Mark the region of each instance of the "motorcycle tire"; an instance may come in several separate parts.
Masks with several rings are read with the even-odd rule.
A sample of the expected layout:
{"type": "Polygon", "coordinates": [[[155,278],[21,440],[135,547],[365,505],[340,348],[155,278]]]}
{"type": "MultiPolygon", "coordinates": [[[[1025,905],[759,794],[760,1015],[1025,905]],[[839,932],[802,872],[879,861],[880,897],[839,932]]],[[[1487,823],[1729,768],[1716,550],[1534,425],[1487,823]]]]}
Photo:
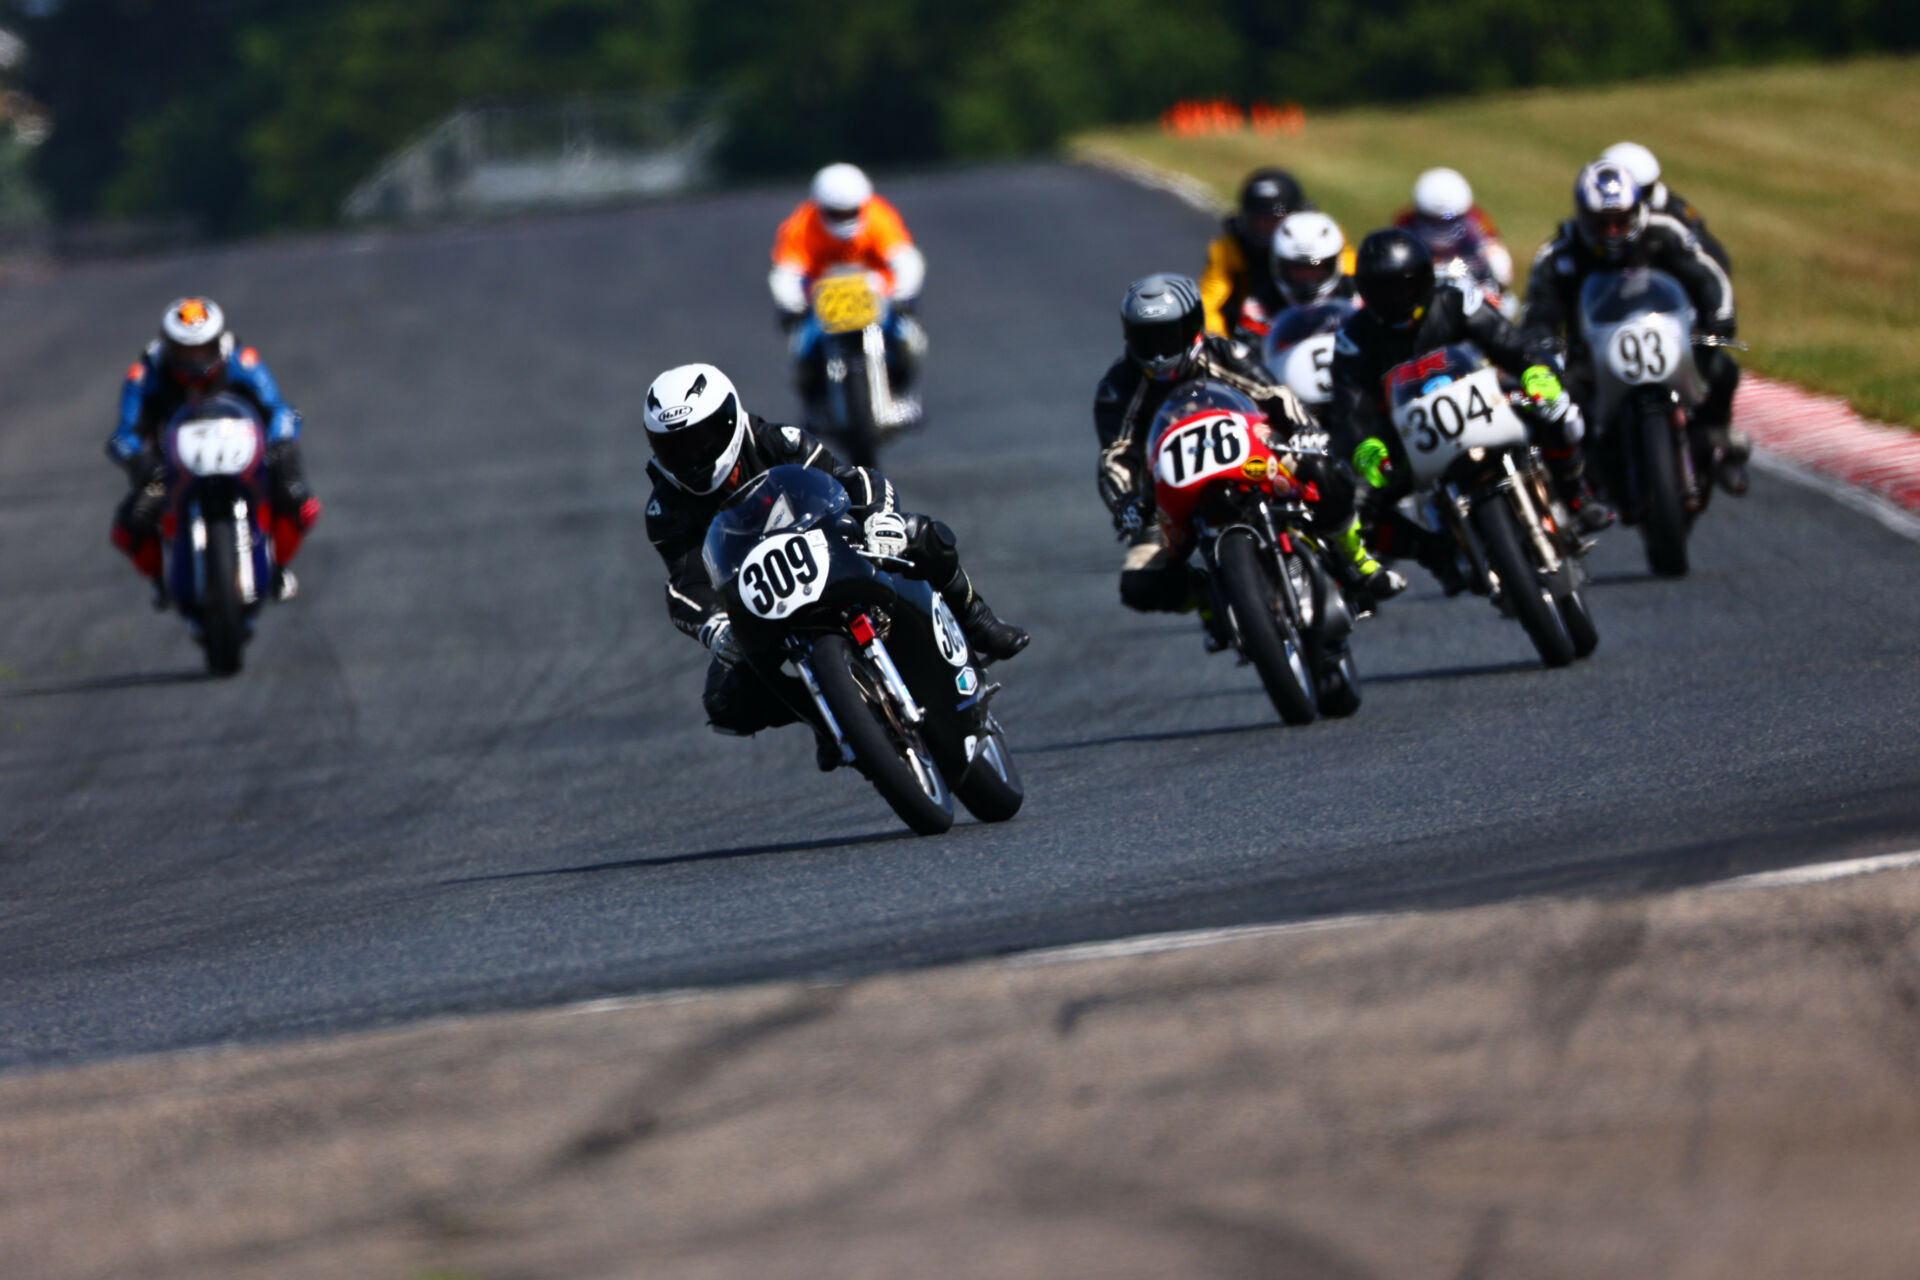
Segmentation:
{"type": "Polygon", "coordinates": [[[867,670],[865,657],[843,636],[827,633],[814,642],[811,666],[822,696],[854,754],[856,766],[904,822],[919,835],[945,833],[954,823],[953,797],[931,754],[912,726],[895,727],[878,701],[879,676],[867,670]],[[857,668],[868,677],[864,681],[855,674],[857,668]]]}
{"type": "Polygon", "coordinates": [[[1543,584],[1506,494],[1495,493],[1474,504],[1469,519],[1487,555],[1489,565],[1499,577],[1503,597],[1512,616],[1520,622],[1547,667],[1563,667],[1572,662],[1576,647],[1550,589],[1543,584]]]}
{"type": "Polygon", "coordinates": [[[1361,705],[1360,681],[1351,651],[1343,653],[1335,667],[1320,676],[1317,708],[1322,717],[1343,718],[1354,714],[1361,705]]]}
{"type": "Polygon", "coordinates": [[[1000,822],[1012,818],[1021,809],[1024,799],[1023,784],[1002,731],[989,717],[987,734],[980,744],[974,761],[954,790],[957,797],[972,815],[982,822],[1000,822]]]}
{"type": "Polygon", "coordinates": [[[845,435],[846,460],[852,465],[870,468],[876,466],[879,436],[873,403],[869,372],[863,359],[858,361],[848,360],[847,374],[842,390],[846,412],[845,435]]]}
{"type": "Polygon", "coordinates": [[[1307,668],[1305,650],[1293,622],[1282,615],[1278,591],[1266,554],[1254,535],[1244,530],[1230,530],[1219,538],[1215,552],[1224,592],[1235,619],[1244,655],[1254,664],[1271,701],[1284,722],[1295,726],[1310,723],[1317,715],[1315,683],[1307,668]]]}
{"type": "Polygon", "coordinates": [[[1573,643],[1574,656],[1579,659],[1588,656],[1597,648],[1599,640],[1597,629],[1582,592],[1576,588],[1556,595],[1556,603],[1566,629],[1573,643]]]}
{"type": "Polygon", "coordinates": [[[222,676],[236,675],[242,668],[245,639],[244,606],[239,588],[238,550],[235,526],[230,520],[211,520],[207,522],[207,540],[204,552],[204,597],[199,601],[201,626],[207,667],[210,673],[222,676]]]}
{"type": "Polygon", "coordinates": [[[1668,418],[1669,410],[1665,405],[1651,405],[1641,411],[1636,442],[1642,492],[1647,507],[1641,531],[1649,567],[1656,575],[1668,577],[1685,576],[1689,570],[1688,537],[1689,527],[1681,485],[1675,435],[1668,418]]]}

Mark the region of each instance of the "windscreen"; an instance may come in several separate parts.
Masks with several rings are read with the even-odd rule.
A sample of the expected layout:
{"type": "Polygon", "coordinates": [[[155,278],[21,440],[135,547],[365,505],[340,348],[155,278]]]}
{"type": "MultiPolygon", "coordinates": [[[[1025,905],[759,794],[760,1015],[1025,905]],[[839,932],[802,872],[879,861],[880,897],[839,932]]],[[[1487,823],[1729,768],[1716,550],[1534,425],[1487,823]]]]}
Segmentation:
{"type": "Polygon", "coordinates": [[[703,560],[712,583],[721,588],[735,577],[745,556],[764,538],[776,532],[809,530],[848,511],[851,498],[839,481],[826,471],[794,465],[774,467],[743,485],[718,511],[710,524],[703,551],[703,560]]]}
{"type": "Polygon", "coordinates": [[[1589,325],[1612,325],[1649,312],[1676,314],[1690,311],[1691,304],[1683,288],[1667,273],[1649,269],[1636,269],[1620,272],[1598,272],[1588,278],[1581,291],[1580,308],[1589,325]]]}
{"type": "Polygon", "coordinates": [[[1274,322],[1269,331],[1267,346],[1275,350],[1296,344],[1308,337],[1338,330],[1358,307],[1350,299],[1328,299],[1307,305],[1288,308],[1274,322]]]}
{"type": "Polygon", "coordinates": [[[1247,395],[1223,384],[1207,381],[1195,381],[1175,388],[1154,418],[1149,434],[1149,441],[1155,441],[1169,427],[1203,413],[1214,412],[1228,412],[1240,414],[1252,422],[1264,422],[1264,415],[1247,395]]]}
{"type": "Polygon", "coordinates": [[[1385,376],[1389,402],[1395,407],[1417,399],[1475,372],[1488,362],[1473,346],[1461,344],[1441,348],[1395,367],[1385,376]]]}

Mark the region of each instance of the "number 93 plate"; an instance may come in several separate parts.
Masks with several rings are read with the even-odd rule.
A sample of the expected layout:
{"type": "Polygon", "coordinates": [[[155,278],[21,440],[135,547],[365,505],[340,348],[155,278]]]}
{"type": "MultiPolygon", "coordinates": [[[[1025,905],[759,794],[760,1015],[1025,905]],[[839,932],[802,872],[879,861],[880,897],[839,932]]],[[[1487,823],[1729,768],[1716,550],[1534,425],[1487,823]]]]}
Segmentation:
{"type": "Polygon", "coordinates": [[[783,619],[820,598],[826,589],[829,546],[825,531],[814,530],[803,533],[780,535],[762,541],[748,555],[740,570],[737,583],[742,601],[751,613],[766,619],[783,619]]]}

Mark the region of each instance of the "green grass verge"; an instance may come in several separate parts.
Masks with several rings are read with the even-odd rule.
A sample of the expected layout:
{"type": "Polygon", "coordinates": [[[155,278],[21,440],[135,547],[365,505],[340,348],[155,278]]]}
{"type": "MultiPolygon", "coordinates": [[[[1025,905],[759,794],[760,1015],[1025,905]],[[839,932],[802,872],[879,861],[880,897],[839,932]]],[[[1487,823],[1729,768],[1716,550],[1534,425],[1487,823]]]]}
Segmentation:
{"type": "MultiPolygon", "coordinates": [[[[1417,171],[1444,163],[1465,172],[1514,253],[1519,274],[1570,209],[1572,179],[1581,166],[1614,140],[1638,140],[1660,156],[1666,180],[1698,206],[1731,253],[1748,367],[1847,399],[1869,416],[1920,428],[1920,58],[1874,58],[1841,63],[1716,72],[1594,89],[1529,91],[1401,108],[1311,114],[1299,137],[1168,139],[1155,126],[1099,131],[1074,139],[1072,152],[1137,159],[1199,178],[1226,199],[1250,167],[1278,162],[1294,170],[1311,196],[1356,238],[1404,206],[1417,171]]],[[[1196,244],[1192,264],[1132,263],[1124,271],[1199,267],[1204,249],[1196,244]]]]}

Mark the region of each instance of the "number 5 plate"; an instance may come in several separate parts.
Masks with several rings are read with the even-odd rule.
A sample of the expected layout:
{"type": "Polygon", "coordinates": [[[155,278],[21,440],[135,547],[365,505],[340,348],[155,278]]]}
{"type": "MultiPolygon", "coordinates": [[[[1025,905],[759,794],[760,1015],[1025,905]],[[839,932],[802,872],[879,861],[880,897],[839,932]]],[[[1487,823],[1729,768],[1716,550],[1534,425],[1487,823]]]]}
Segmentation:
{"type": "Polygon", "coordinates": [[[782,619],[820,598],[826,589],[829,548],[826,534],[819,529],[800,534],[778,535],[761,542],[748,555],[737,578],[741,599],[749,611],[762,618],[782,619]]]}

